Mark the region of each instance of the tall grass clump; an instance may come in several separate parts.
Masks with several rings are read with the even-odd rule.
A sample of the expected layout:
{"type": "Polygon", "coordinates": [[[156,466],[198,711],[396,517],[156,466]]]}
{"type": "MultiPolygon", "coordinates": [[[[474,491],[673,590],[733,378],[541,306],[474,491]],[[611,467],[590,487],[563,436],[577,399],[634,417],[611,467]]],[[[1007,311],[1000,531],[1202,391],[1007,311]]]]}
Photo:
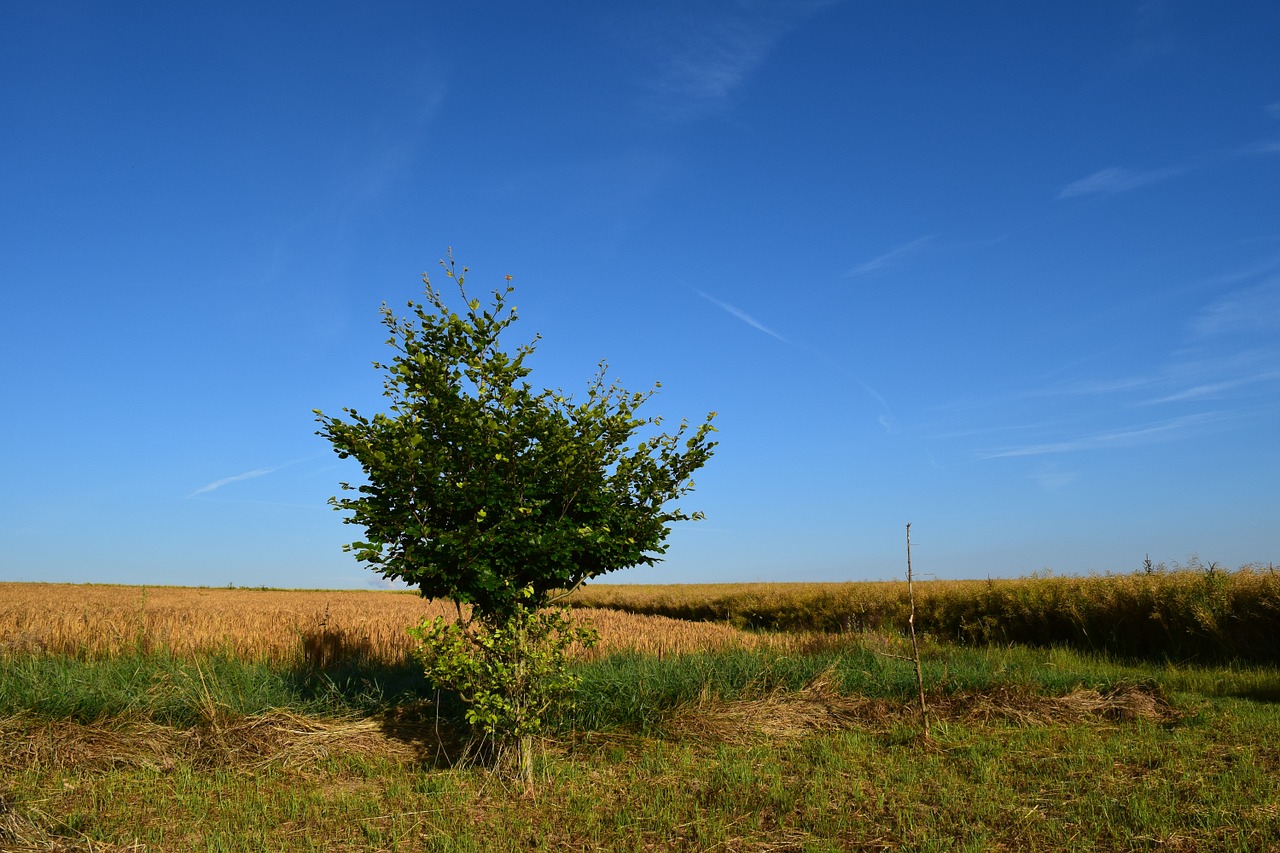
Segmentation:
{"type": "Polygon", "coordinates": [[[378,713],[404,700],[418,698],[426,690],[419,672],[410,665],[344,664],[333,670],[317,671],[217,655],[190,658],[159,651],[90,660],[58,655],[12,655],[0,658],[0,717],[24,714],[89,724],[108,719],[136,719],[184,728],[218,715],[245,717],[280,709],[306,714],[335,715],[378,713]]]}
{"type": "Polygon", "coordinates": [[[1073,578],[1039,577],[1008,584],[992,583],[971,587],[928,601],[920,620],[947,638],[966,643],[1016,643],[1042,646],[1060,644],[1127,657],[1212,662],[1235,660],[1274,662],[1280,659],[1280,576],[1269,570],[1258,571],[1248,567],[1229,573],[1213,567],[1206,569],[1073,578]]]}
{"type": "Polygon", "coordinates": [[[562,726],[572,725],[583,730],[598,730],[621,726],[647,733],[659,728],[667,713],[709,698],[731,700],[770,694],[775,691],[798,691],[841,662],[841,654],[833,650],[801,655],[790,655],[771,649],[727,649],[662,658],[634,652],[625,652],[581,664],[574,669],[580,680],[572,716],[560,722],[562,726]]]}

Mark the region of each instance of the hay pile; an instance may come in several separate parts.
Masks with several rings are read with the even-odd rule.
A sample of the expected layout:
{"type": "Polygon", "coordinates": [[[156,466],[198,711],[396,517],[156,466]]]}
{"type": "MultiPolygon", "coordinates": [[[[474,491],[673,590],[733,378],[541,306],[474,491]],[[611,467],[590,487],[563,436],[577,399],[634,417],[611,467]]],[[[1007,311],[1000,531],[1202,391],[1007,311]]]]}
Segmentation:
{"type": "MultiPolygon", "coordinates": [[[[919,721],[919,703],[912,701],[877,699],[840,693],[825,675],[798,692],[780,692],[748,700],[723,700],[705,696],[698,702],[675,713],[668,722],[668,730],[698,741],[742,745],[797,739],[816,733],[862,728],[883,731],[894,726],[919,721]]],[[[1065,725],[1094,721],[1101,723],[1129,723],[1140,721],[1167,723],[1179,717],[1156,685],[1126,684],[1104,691],[1082,688],[1060,696],[1043,696],[1024,688],[1008,687],[926,697],[930,720],[973,723],[1011,723],[1017,725],[1065,725]]]]}

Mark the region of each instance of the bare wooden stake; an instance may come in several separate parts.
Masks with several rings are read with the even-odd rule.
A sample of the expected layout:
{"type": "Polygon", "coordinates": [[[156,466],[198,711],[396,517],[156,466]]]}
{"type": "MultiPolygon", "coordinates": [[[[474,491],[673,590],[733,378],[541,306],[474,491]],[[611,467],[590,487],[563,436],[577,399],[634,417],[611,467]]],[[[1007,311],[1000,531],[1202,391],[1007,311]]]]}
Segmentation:
{"type": "Polygon", "coordinates": [[[915,628],[915,604],[910,549],[910,531],[911,523],[906,524],[907,575],[910,605],[909,625],[913,651],[913,655],[918,685],[920,709],[925,741],[929,741],[931,737],[924,692],[922,671],[919,650],[915,628]]]}

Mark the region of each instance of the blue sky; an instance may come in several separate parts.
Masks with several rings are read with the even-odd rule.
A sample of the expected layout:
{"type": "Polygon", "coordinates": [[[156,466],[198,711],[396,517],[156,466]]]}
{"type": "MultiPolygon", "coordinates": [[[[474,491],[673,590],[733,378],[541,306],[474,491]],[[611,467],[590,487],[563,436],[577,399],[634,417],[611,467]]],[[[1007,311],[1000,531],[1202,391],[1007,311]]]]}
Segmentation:
{"type": "Polygon", "coordinates": [[[1142,560],[1243,562],[1280,560],[1280,5],[1260,0],[1230,3],[625,2],[621,3],[15,2],[0,4],[1,393],[0,580],[361,588],[378,579],[340,548],[359,533],[325,503],[355,471],[316,436],[312,409],[377,408],[381,384],[369,361],[386,356],[378,305],[411,300],[450,245],[480,293],[514,275],[522,338],[542,333],[532,378],[545,386],[584,389],[599,358],[631,389],[663,382],[650,410],[676,420],[717,410],[720,446],[685,505],[708,519],[676,530],[665,563],[610,576],[624,582],[879,579],[902,575],[904,524],[911,522],[916,571],[939,578],[1137,570],[1142,560]]]}

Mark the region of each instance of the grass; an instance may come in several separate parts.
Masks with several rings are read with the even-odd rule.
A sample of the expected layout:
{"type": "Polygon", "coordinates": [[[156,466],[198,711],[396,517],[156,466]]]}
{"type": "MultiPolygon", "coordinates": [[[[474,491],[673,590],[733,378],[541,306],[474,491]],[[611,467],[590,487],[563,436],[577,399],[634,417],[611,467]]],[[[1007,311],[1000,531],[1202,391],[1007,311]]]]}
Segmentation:
{"type": "Polygon", "coordinates": [[[404,627],[438,610],[415,596],[384,592],[306,592],[0,584],[0,850],[1061,850],[1280,850],[1280,674],[1274,637],[1280,605],[1274,571],[1256,567],[1231,573],[1200,565],[1192,570],[1121,576],[917,584],[923,669],[934,739],[922,741],[908,644],[898,630],[905,602],[903,584],[787,585],[644,589],[595,586],[578,595],[579,616],[601,631],[601,646],[575,658],[582,680],[575,709],[555,718],[538,763],[539,787],[532,795],[507,788],[501,777],[464,764],[459,708],[428,690],[407,657],[404,627]]]}
{"type": "Polygon", "coordinates": [[[0,849],[65,850],[994,850],[1280,850],[1280,704],[1280,671],[1266,667],[1137,663],[1061,648],[955,646],[931,640],[922,648],[935,740],[922,743],[913,704],[914,674],[897,636],[868,634],[810,637],[780,646],[663,656],[623,650],[577,664],[583,679],[577,711],[559,718],[538,762],[540,786],[532,796],[507,789],[499,776],[452,764],[458,753],[450,708],[437,709],[408,671],[367,662],[316,670],[216,655],[192,657],[156,650],[94,660],[62,655],[10,654],[0,662],[0,849]]]}

